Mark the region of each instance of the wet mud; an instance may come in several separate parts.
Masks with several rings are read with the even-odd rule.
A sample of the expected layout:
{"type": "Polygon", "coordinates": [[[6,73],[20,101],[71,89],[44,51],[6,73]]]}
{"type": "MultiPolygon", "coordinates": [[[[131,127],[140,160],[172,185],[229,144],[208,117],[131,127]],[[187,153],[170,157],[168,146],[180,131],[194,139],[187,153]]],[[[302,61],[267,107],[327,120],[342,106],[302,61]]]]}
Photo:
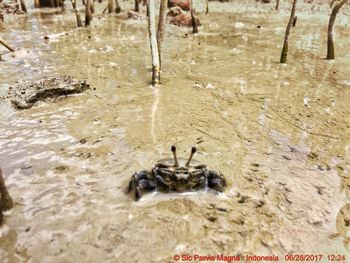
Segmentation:
{"type": "Polygon", "coordinates": [[[1,32],[2,36],[18,48],[13,54],[4,52],[0,66],[0,95],[4,95],[18,79],[29,80],[52,74],[68,74],[78,79],[86,79],[94,89],[50,103],[44,102],[22,112],[2,104],[0,115],[0,164],[15,205],[13,209],[4,213],[4,223],[0,231],[0,260],[39,262],[43,257],[48,262],[86,261],[123,262],[173,262],[174,254],[227,255],[278,255],[282,257],[287,253],[347,254],[350,194],[350,132],[349,25],[348,6],[338,15],[336,29],[336,61],[325,61],[329,6],[303,3],[298,7],[298,23],[290,38],[288,62],[285,66],[278,63],[286,25],[289,18],[289,5],[281,1],[281,11],[273,11],[274,4],[255,3],[251,5],[209,2],[209,15],[203,13],[204,5],[196,3],[202,25],[197,35],[191,35],[191,29],[167,25],[164,45],[162,84],[158,87],[149,86],[151,66],[146,25],[141,21],[126,20],[124,15],[96,15],[91,28],[75,29],[75,16],[69,12],[58,15],[37,11],[29,14],[24,23],[12,25],[1,32]],[[198,148],[197,159],[212,169],[223,173],[228,183],[225,192],[204,191],[170,194],[155,192],[145,195],[137,202],[125,192],[129,179],[137,171],[150,169],[157,160],[171,156],[169,147],[175,143],[180,150],[179,156],[185,155],[193,144],[198,148]],[[47,41],[42,40],[45,35],[51,36],[47,41]]]}

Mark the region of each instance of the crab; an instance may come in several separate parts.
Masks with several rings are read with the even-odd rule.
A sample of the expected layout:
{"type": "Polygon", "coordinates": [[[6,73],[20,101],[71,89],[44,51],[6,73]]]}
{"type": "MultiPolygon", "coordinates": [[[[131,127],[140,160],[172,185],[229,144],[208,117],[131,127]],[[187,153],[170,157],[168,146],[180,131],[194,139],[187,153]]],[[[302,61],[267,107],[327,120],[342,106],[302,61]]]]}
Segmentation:
{"type": "Polygon", "coordinates": [[[138,201],[141,197],[143,191],[147,191],[158,190],[167,192],[174,191],[179,192],[194,191],[208,187],[217,191],[222,192],[226,184],[225,177],[219,172],[208,170],[205,164],[193,159],[192,158],[196,151],[196,147],[192,147],[190,156],[187,160],[182,158],[177,158],[176,152],[176,148],[174,145],[170,148],[173,154],[173,158],[159,160],[150,171],[146,170],[136,172],[130,179],[128,189],[128,193],[134,190],[135,192],[135,200],[138,201]]]}

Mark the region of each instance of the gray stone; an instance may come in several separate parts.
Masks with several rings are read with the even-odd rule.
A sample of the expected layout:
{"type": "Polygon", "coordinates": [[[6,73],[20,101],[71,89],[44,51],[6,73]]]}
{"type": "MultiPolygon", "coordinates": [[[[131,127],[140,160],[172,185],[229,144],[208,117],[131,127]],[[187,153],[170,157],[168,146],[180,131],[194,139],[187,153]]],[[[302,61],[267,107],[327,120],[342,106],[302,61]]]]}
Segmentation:
{"type": "Polygon", "coordinates": [[[89,88],[89,84],[84,81],[80,81],[73,78],[71,76],[63,75],[64,76],[52,77],[45,77],[42,79],[35,81],[29,81],[17,84],[14,86],[9,88],[9,91],[7,97],[17,109],[26,109],[30,108],[37,102],[43,100],[47,98],[56,98],[60,96],[67,96],[65,95],[80,93],[84,91],[89,88]]]}

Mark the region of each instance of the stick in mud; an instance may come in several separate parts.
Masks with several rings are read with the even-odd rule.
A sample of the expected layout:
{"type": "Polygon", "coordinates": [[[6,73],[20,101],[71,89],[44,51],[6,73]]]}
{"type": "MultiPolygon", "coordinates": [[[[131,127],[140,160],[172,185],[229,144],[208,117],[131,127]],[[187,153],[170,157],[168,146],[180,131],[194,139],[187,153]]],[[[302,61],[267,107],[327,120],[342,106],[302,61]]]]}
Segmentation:
{"type": "Polygon", "coordinates": [[[327,50],[327,55],[326,59],[331,60],[333,60],[335,57],[334,45],[333,36],[333,29],[335,20],[339,10],[347,1],[348,0],[340,0],[336,2],[334,1],[332,2],[334,5],[329,21],[328,27],[328,31],[327,50]]]}
{"type": "Polygon", "coordinates": [[[107,4],[108,10],[108,12],[109,14],[113,12],[113,0],[108,0],[108,6],[107,4]]]}
{"type": "Polygon", "coordinates": [[[161,56],[162,58],[161,51],[163,40],[164,30],[166,18],[167,0],[161,0],[160,7],[158,24],[157,37],[157,41],[159,58],[159,62],[160,70],[161,70],[162,61],[161,56]]]}
{"type": "Polygon", "coordinates": [[[91,14],[94,14],[95,12],[95,1],[93,0],[91,0],[90,6],[91,14]]]}
{"type": "Polygon", "coordinates": [[[139,12],[139,0],[135,0],[134,5],[134,11],[139,12]]]}
{"type": "Polygon", "coordinates": [[[27,13],[27,10],[24,0],[20,0],[21,8],[24,13],[27,13]]]}
{"type": "Polygon", "coordinates": [[[279,8],[279,6],[280,0],[276,0],[276,3],[275,10],[278,10],[279,8]]]}
{"type": "Polygon", "coordinates": [[[295,12],[297,0],[294,0],[289,21],[287,25],[286,30],[283,47],[282,50],[281,54],[280,63],[286,63],[287,60],[288,46],[290,32],[292,27],[295,16],[295,12]]]}
{"type": "Polygon", "coordinates": [[[205,14],[208,14],[209,12],[209,0],[206,0],[206,9],[205,14]]]}
{"type": "Polygon", "coordinates": [[[82,27],[82,22],[79,11],[77,10],[76,5],[76,0],[72,0],[72,3],[73,9],[75,13],[77,21],[77,27],[82,27]]]}
{"type": "Polygon", "coordinates": [[[295,16],[293,20],[292,27],[295,27],[297,22],[297,16],[295,16]]]}
{"type": "Polygon", "coordinates": [[[86,2],[85,15],[85,25],[86,27],[89,26],[92,19],[91,8],[91,0],[87,0],[86,2]]]}
{"type": "Polygon", "coordinates": [[[5,47],[12,52],[14,52],[14,49],[8,44],[0,37],[0,44],[1,44],[5,47]]]}
{"type": "Polygon", "coordinates": [[[9,194],[7,189],[5,183],[2,173],[2,171],[0,168],[0,225],[2,224],[3,218],[2,211],[5,211],[11,209],[13,206],[13,201],[9,194]]]}
{"type": "Polygon", "coordinates": [[[117,14],[121,12],[121,8],[118,2],[118,0],[115,0],[116,8],[115,9],[115,13],[117,13],[117,14]]]}
{"type": "Polygon", "coordinates": [[[192,23],[193,31],[192,30],[193,34],[194,34],[198,33],[198,29],[197,20],[195,16],[195,11],[193,7],[193,1],[191,0],[191,5],[190,9],[191,15],[191,19],[192,23]]]}
{"type": "Polygon", "coordinates": [[[155,24],[155,0],[147,0],[149,16],[148,14],[148,21],[149,37],[151,50],[152,62],[152,85],[155,85],[159,83],[160,79],[160,63],[158,50],[156,33],[155,24]]]}

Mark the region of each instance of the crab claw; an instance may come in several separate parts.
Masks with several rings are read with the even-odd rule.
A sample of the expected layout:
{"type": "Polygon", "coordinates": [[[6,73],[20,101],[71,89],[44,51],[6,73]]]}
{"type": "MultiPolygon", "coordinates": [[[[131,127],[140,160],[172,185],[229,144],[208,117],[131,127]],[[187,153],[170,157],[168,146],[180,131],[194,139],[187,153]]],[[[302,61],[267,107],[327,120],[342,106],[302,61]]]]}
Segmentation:
{"type": "Polygon", "coordinates": [[[218,173],[214,171],[209,171],[208,176],[208,184],[209,188],[215,189],[217,191],[222,192],[224,188],[227,184],[224,176],[220,172],[218,173]]]}
{"type": "Polygon", "coordinates": [[[135,173],[131,178],[129,182],[128,191],[128,193],[135,189],[135,200],[138,201],[142,196],[142,190],[146,190],[148,191],[153,190],[157,187],[156,182],[152,179],[151,174],[149,171],[142,171],[135,173]]]}

